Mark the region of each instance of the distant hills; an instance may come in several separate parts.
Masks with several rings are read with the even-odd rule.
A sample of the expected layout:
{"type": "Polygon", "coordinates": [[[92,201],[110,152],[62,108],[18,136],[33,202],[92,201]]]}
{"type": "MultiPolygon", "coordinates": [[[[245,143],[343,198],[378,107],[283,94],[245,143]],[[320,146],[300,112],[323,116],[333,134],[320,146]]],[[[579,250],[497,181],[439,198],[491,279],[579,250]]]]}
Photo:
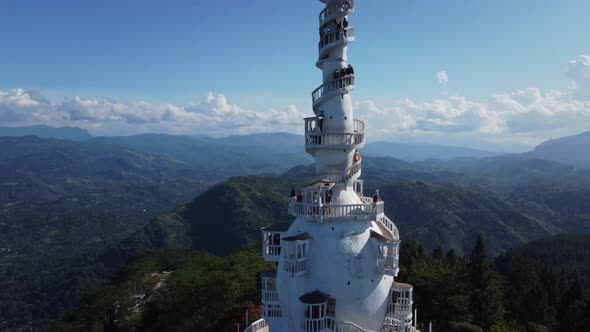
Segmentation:
{"type": "Polygon", "coordinates": [[[241,140],[228,138],[224,139],[216,139],[205,137],[199,137],[159,134],[144,134],[140,135],[111,137],[99,137],[93,138],[89,141],[105,144],[109,144],[132,148],[141,151],[160,155],[191,164],[205,174],[215,177],[227,177],[235,175],[254,174],[279,174],[299,164],[309,164],[313,160],[301,149],[282,149],[281,144],[276,144],[274,149],[263,146],[259,146],[248,143],[246,139],[241,140]],[[240,144],[234,142],[240,140],[240,144]]]}
{"type": "MultiPolygon", "coordinates": [[[[229,158],[239,160],[231,166],[240,169],[239,173],[247,173],[252,170],[251,174],[270,172],[278,173],[298,164],[309,163],[313,161],[304,151],[304,136],[284,132],[262,133],[214,138],[203,135],[191,136],[159,134],[144,134],[128,136],[106,137],[92,137],[86,130],[73,127],[56,128],[42,125],[26,127],[0,127],[0,136],[37,136],[43,138],[53,138],[78,141],[89,140],[97,142],[131,147],[145,152],[161,154],[179,160],[198,163],[206,161],[223,168],[229,158]],[[270,168],[262,168],[254,160],[260,161],[270,168]],[[272,162],[279,159],[283,161],[280,165],[272,162]]],[[[542,143],[529,152],[517,154],[506,154],[462,147],[425,144],[413,144],[382,141],[367,143],[362,152],[366,156],[384,157],[388,156],[409,162],[432,160],[451,162],[455,160],[480,159],[499,157],[519,159],[541,159],[582,168],[590,168],[590,131],[577,135],[549,140],[542,143]]]]}
{"type": "Polygon", "coordinates": [[[82,141],[91,138],[92,136],[87,130],[75,127],[62,127],[58,128],[44,125],[35,125],[37,126],[14,127],[0,127],[0,136],[36,136],[42,138],[51,138],[76,141],[82,141]]]}
{"type": "Polygon", "coordinates": [[[536,158],[554,161],[579,167],[590,167],[590,131],[589,131],[576,135],[554,139],[551,139],[540,144],[534,150],[524,154],[525,157],[530,158],[536,158]]]}
{"type": "Polygon", "coordinates": [[[431,159],[448,160],[458,158],[483,158],[501,155],[501,153],[492,152],[460,147],[420,144],[405,144],[392,142],[378,141],[380,142],[368,143],[362,150],[364,154],[380,157],[385,156],[391,156],[403,160],[411,162],[431,159]]]}

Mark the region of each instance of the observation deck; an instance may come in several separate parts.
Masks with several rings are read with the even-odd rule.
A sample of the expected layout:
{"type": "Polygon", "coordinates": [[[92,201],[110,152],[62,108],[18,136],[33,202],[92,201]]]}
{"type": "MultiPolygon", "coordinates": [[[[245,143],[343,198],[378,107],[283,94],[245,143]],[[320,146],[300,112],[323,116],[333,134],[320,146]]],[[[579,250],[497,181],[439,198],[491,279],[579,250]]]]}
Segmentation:
{"type": "Polygon", "coordinates": [[[298,217],[300,216],[309,217],[311,221],[315,221],[321,223],[325,221],[368,221],[372,220],[377,221],[379,216],[381,216],[384,212],[384,202],[373,203],[371,197],[362,197],[363,203],[359,204],[347,204],[343,205],[335,204],[319,204],[300,202],[295,202],[291,204],[289,211],[293,216],[298,217]]]}
{"type": "Polygon", "coordinates": [[[358,149],[363,147],[365,142],[365,123],[360,120],[354,119],[352,133],[322,133],[321,127],[320,123],[324,120],[320,117],[311,117],[309,118],[305,118],[305,141],[306,151],[312,155],[314,155],[316,150],[325,148],[332,149],[358,149]]]}

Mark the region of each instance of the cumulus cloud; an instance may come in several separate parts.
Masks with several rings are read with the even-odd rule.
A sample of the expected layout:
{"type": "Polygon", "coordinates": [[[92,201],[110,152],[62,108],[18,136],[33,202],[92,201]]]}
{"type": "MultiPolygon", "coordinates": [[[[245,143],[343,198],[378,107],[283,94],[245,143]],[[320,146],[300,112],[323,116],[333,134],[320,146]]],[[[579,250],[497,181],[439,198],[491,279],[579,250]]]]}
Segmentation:
{"type": "Polygon", "coordinates": [[[291,104],[284,109],[272,109],[261,111],[248,110],[229,102],[224,95],[210,93],[201,100],[184,105],[165,104],[157,105],[141,101],[133,103],[122,103],[109,99],[87,99],[76,96],[58,101],[49,100],[39,93],[22,89],[15,89],[5,92],[0,90],[0,123],[11,125],[43,124],[56,125],[69,125],[92,129],[96,132],[111,134],[108,128],[117,128],[123,133],[147,131],[170,132],[188,134],[199,134],[220,135],[275,131],[300,131],[303,115],[291,104]]]}
{"type": "Polygon", "coordinates": [[[448,76],[446,71],[444,70],[436,73],[437,79],[440,84],[445,85],[448,83],[448,76]]]}
{"type": "Polygon", "coordinates": [[[590,129],[590,103],[576,99],[571,92],[550,91],[543,94],[539,89],[533,88],[509,93],[492,95],[486,101],[474,101],[462,96],[453,96],[432,101],[419,103],[407,99],[394,102],[393,106],[379,106],[372,100],[356,103],[357,114],[365,114],[371,129],[371,134],[381,139],[396,137],[415,137],[419,135],[426,137],[434,135],[446,135],[447,140],[451,136],[476,138],[481,140],[496,141],[501,137],[506,142],[513,138],[513,142],[536,144],[553,134],[577,132],[590,129]],[[529,137],[525,142],[522,137],[529,137]]]}
{"type": "Polygon", "coordinates": [[[568,78],[572,81],[572,87],[574,92],[577,97],[586,100],[590,100],[590,56],[583,55],[575,59],[570,61],[569,64],[567,74],[568,78]]]}

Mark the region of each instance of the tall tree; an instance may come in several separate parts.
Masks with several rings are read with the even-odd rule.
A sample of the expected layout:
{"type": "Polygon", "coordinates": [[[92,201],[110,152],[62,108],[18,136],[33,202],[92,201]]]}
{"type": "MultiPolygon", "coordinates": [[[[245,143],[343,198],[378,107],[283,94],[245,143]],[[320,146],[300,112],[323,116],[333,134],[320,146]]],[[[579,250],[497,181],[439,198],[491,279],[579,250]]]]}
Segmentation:
{"type": "Polygon", "coordinates": [[[473,315],[474,323],[486,329],[488,329],[496,322],[502,319],[504,313],[503,296],[504,293],[501,278],[495,271],[487,259],[484,238],[482,234],[479,234],[474,248],[471,255],[468,267],[472,290],[470,301],[470,311],[473,315]]]}

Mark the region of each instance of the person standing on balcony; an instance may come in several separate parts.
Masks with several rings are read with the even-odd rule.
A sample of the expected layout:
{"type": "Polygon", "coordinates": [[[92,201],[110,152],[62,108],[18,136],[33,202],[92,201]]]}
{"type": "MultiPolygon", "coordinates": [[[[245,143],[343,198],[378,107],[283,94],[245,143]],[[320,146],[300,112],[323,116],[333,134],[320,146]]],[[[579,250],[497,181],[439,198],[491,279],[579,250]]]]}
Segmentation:
{"type": "Polygon", "coordinates": [[[355,151],[353,157],[353,162],[354,164],[358,163],[361,159],[361,156],[358,150],[359,149],[355,149],[355,151]]]}
{"type": "Polygon", "coordinates": [[[330,29],[326,24],[323,29],[323,34],[328,40],[328,41],[324,41],[322,38],[322,46],[329,43],[329,42],[330,37],[328,36],[330,32],[330,29]],[[326,37],[327,36],[329,37],[326,37]]]}
{"type": "Polygon", "coordinates": [[[303,196],[300,190],[297,194],[296,198],[296,202],[303,202],[303,196]]]}
{"type": "Polygon", "coordinates": [[[292,188],[289,195],[289,206],[292,206],[295,201],[296,203],[297,196],[296,198],[296,193],[294,187],[292,187],[292,188]]]}
{"type": "Polygon", "coordinates": [[[312,198],[313,208],[314,214],[318,215],[319,213],[320,201],[320,197],[317,191],[314,191],[312,198]]]}
{"type": "Polygon", "coordinates": [[[381,196],[380,198],[379,190],[376,190],[373,196],[373,205],[372,203],[373,208],[373,212],[376,212],[376,207],[377,203],[381,201],[381,196]]]}
{"type": "Polygon", "coordinates": [[[349,63],[346,69],[346,74],[349,75],[354,75],[354,70],[353,68],[349,63]]]}
{"type": "Polygon", "coordinates": [[[325,201],[326,205],[325,213],[326,215],[330,215],[331,213],[329,205],[332,204],[333,198],[333,191],[330,189],[326,194],[325,201]]]}

